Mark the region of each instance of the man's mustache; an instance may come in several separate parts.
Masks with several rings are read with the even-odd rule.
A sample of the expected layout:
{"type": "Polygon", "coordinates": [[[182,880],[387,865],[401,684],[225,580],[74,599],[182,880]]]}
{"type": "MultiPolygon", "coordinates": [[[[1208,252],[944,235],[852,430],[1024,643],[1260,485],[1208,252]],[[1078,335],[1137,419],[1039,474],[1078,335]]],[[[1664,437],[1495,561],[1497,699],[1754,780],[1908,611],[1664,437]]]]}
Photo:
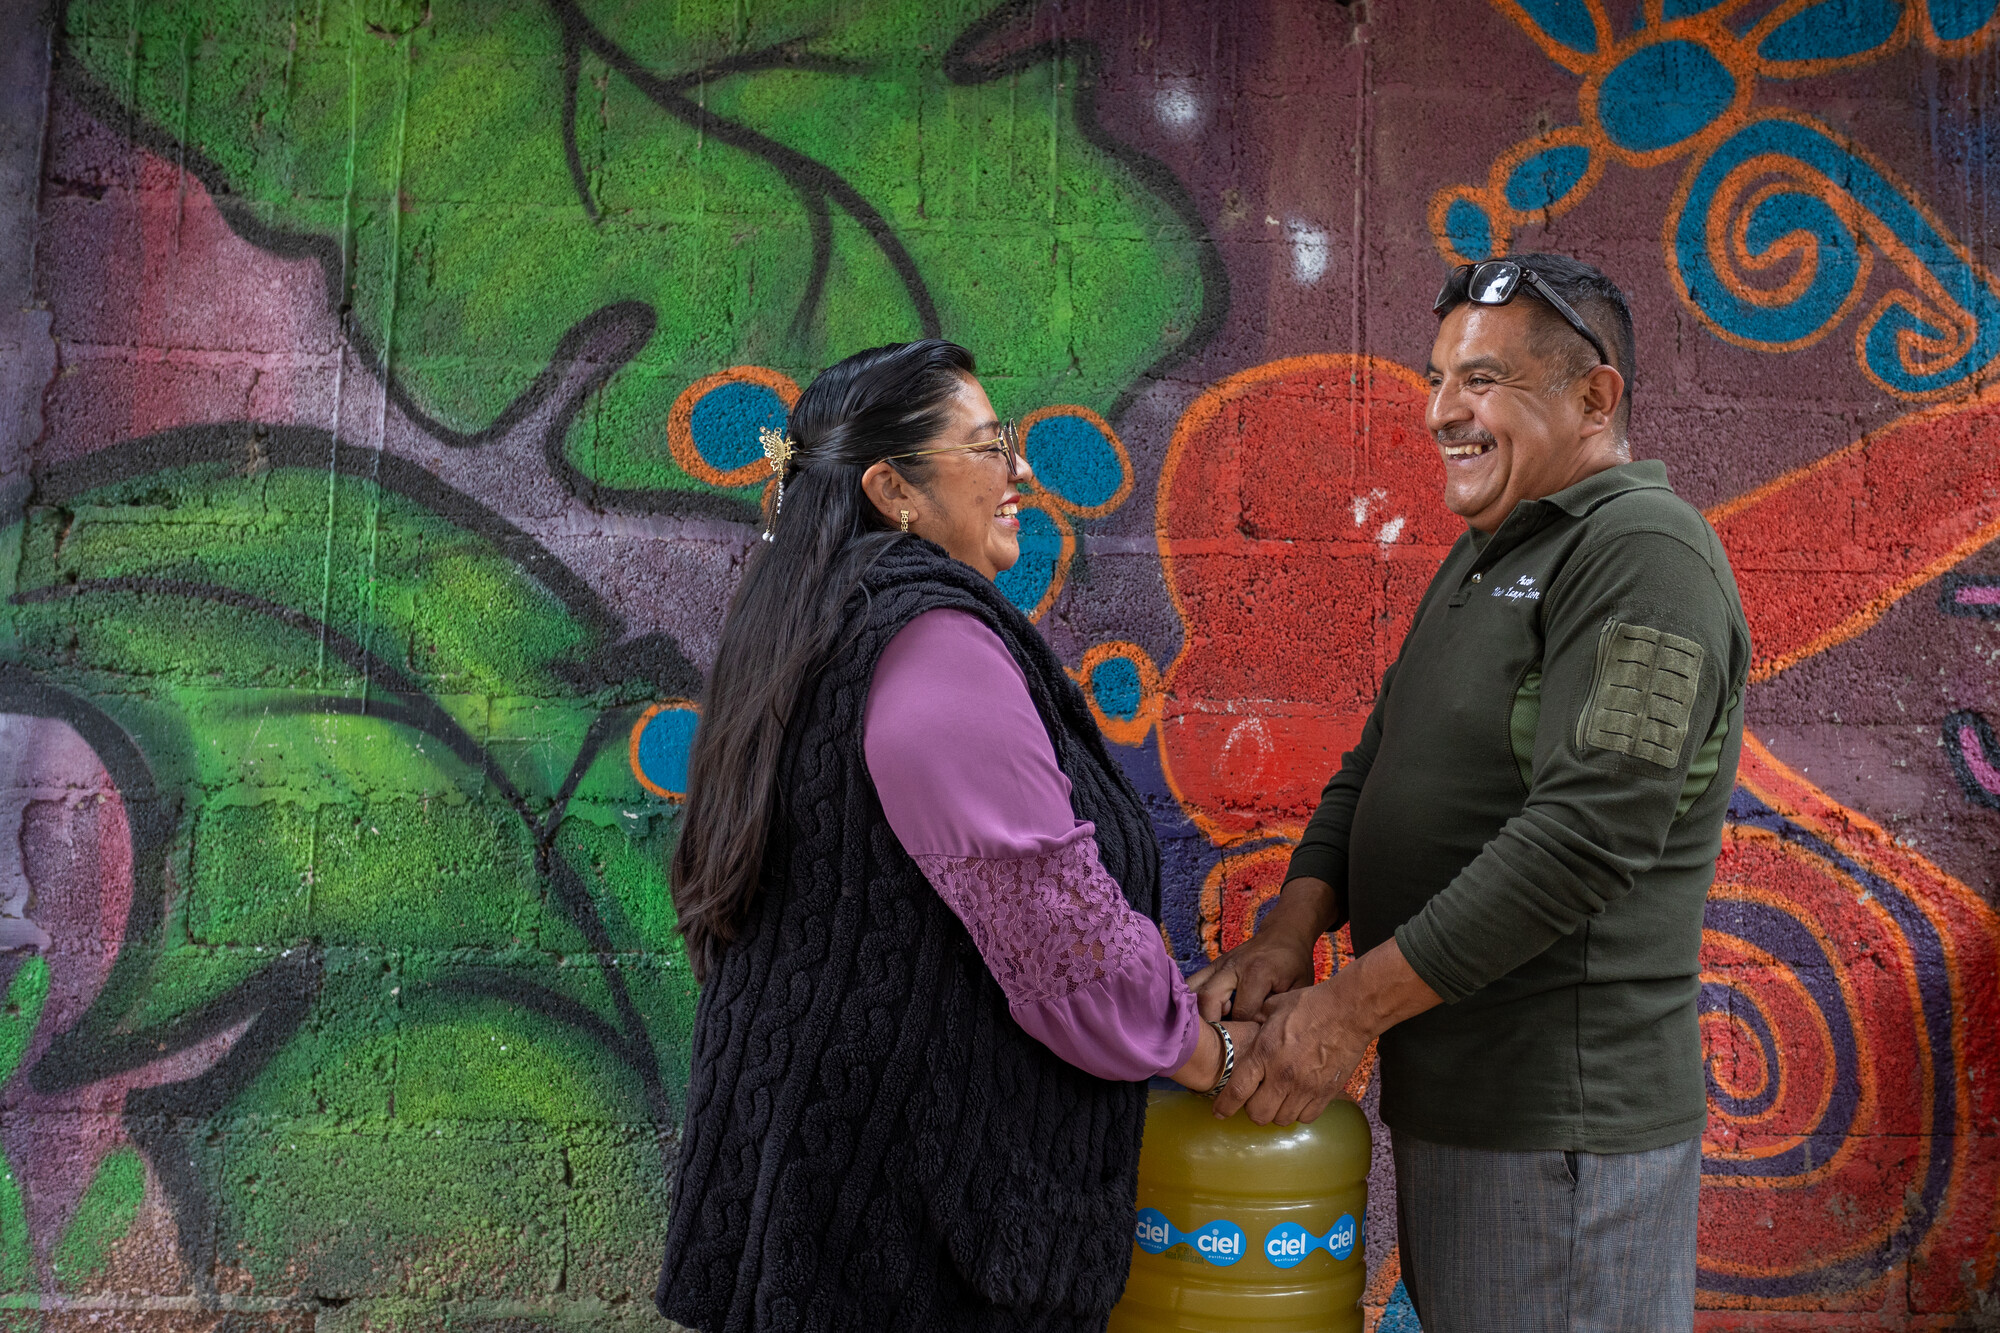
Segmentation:
{"type": "Polygon", "coordinates": [[[1442,444],[1497,443],[1492,434],[1476,424],[1469,424],[1449,426],[1432,431],[1435,440],[1442,444]]]}

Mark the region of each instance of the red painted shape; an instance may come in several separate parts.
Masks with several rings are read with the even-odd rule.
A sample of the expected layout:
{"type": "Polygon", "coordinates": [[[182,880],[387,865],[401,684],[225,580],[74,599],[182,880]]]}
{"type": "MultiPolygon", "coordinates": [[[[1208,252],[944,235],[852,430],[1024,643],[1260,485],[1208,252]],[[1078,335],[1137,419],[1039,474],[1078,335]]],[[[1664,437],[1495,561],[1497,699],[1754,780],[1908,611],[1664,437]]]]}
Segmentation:
{"type": "Polygon", "coordinates": [[[1708,516],[1728,549],[1752,632],[1755,654],[1751,680],[1761,680],[1868,629],[1899,599],[2000,536],[2000,454],[1991,443],[2000,431],[2000,397],[1915,412],[1808,466],[1795,470],[1711,510],[1708,516]]]}
{"type": "Polygon", "coordinates": [[[1312,811],[1322,783],[1357,737],[1384,668],[1398,649],[1422,590],[1464,524],[1441,505],[1442,465],[1422,423],[1426,388],[1412,372],[1379,358],[1329,353],[1277,360],[1217,382],[1189,407],[1175,430],[1158,487],[1157,532],[1167,587],[1186,630],[1183,650],[1166,672],[1161,752],[1170,784],[1197,826],[1219,843],[1230,844],[1263,831],[1296,829],[1312,811]]]}

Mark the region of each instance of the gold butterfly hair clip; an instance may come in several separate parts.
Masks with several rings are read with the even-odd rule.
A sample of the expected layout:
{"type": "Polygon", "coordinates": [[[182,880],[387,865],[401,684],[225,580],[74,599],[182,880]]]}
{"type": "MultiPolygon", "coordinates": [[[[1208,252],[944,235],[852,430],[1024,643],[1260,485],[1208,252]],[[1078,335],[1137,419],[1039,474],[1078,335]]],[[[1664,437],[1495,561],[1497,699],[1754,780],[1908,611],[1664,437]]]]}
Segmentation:
{"type": "Polygon", "coordinates": [[[784,432],[763,426],[758,432],[764,455],[777,479],[777,491],[771,523],[761,536],[766,543],[774,540],[772,529],[782,508],[785,473],[796,452],[794,444],[784,432]]]}

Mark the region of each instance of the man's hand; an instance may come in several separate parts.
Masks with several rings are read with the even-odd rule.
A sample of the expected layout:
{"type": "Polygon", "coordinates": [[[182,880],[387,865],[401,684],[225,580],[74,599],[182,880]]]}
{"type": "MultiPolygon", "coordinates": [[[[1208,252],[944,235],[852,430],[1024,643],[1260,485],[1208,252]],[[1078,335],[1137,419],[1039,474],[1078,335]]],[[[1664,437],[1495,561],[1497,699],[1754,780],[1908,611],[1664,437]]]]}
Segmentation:
{"type": "Polygon", "coordinates": [[[1303,877],[1288,882],[1252,937],[1188,979],[1204,1019],[1230,1017],[1251,1020],[1262,1019],[1269,997],[1312,984],[1314,946],[1332,923],[1334,893],[1331,886],[1320,880],[1303,877]]]}
{"type": "Polygon", "coordinates": [[[1265,1006],[1266,1019],[1255,1044],[1247,1052],[1239,1051],[1236,1070],[1229,1083],[1216,1098],[1215,1114],[1224,1118],[1243,1106],[1257,1124],[1312,1122],[1344,1089],[1374,1036],[1355,1023],[1353,997],[1344,995],[1339,979],[1352,969],[1320,984],[1271,996],[1265,1006]]]}
{"type": "Polygon", "coordinates": [[[1318,985],[1272,996],[1264,1004],[1264,1025],[1248,1053],[1239,1050],[1236,1072],[1216,1099],[1215,1113],[1220,1118],[1246,1107],[1251,1120],[1261,1124],[1311,1122],[1344,1090],[1372,1040],[1387,1028],[1442,1002],[1404,959],[1393,938],[1318,985]]]}

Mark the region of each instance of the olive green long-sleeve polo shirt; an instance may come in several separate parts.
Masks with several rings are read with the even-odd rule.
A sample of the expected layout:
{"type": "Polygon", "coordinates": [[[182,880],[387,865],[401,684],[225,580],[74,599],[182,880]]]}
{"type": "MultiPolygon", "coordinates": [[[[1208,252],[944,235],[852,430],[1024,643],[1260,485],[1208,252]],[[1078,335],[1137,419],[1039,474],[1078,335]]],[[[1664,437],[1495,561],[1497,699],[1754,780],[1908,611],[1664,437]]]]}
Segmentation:
{"type": "Polygon", "coordinates": [[[1344,757],[1290,862],[1289,873],[1332,883],[1359,953],[1394,937],[1411,966],[1447,1003],[1391,1029],[1381,1037],[1382,1117],[1394,1129],[1436,1142],[1485,1148],[1632,1152],[1682,1141],[1703,1129],[1706,1101],[1697,1016],[1702,915],[1738,759],[1750,641],[1734,580],[1719,540],[1697,511],[1672,493],[1662,464],[1642,461],[1608,469],[1548,498],[1521,504],[1491,536],[1471,530],[1457,542],[1429,586],[1355,749],[1344,757]]]}

